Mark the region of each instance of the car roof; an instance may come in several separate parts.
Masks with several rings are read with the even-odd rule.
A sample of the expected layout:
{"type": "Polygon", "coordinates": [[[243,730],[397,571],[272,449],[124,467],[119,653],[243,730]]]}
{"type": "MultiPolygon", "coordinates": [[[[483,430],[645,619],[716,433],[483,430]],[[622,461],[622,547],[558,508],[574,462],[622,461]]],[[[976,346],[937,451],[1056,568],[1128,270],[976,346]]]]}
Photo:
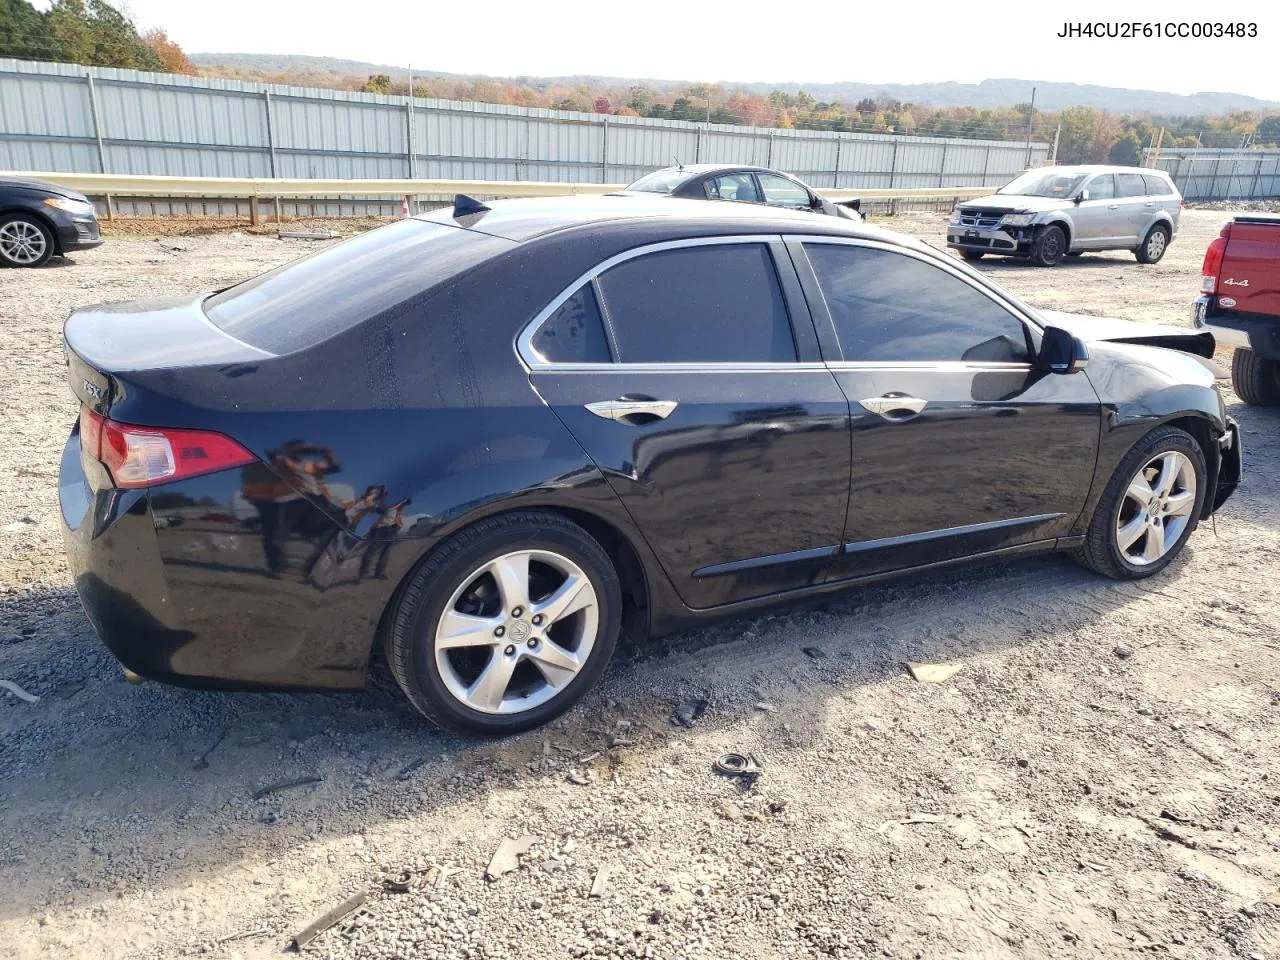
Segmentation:
{"type": "Polygon", "coordinates": [[[1166,172],[1158,169],[1117,165],[1084,165],[1068,165],[1039,168],[1043,173],[1061,173],[1071,175],[1082,175],[1104,173],[1128,173],[1151,174],[1167,177],[1166,172]]]}
{"type": "Polygon", "coordinates": [[[912,239],[858,221],[775,207],[729,201],[705,201],[642,193],[616,194],[488,201],[489,210],[454,218],[452,208],[443,208],[419,215],[417,219],[457,226],[519,242],[592,225],[629,222],[648,224],[650,233],[669,228],[675,233],[692,227],[705,229],[706,235],[731,235],[757,231],[765,233],[822,234],[869,238],[902,245],[917,245],[912,239]]]}

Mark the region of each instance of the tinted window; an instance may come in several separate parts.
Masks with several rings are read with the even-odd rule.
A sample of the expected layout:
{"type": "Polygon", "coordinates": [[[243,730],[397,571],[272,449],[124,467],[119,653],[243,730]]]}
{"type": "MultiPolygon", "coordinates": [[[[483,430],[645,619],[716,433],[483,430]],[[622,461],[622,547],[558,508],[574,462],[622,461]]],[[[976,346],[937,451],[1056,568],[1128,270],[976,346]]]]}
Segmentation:
{"type": "Polygon", "coordinates": [[[1158,176],[1150,175],[1143,175],[1147,195],[1158,196],[1170,195],[1174,192],[1169,182],[1158,176]]]}
{"type": "Polygon", "coordinates": [[[758,174],[759,180],[764,196],[764,201],[771,205],[799,209],[811,209],[812,200],[807,190],[798,184],[786,178],[770,174],[758,174]]]}
{"type": "Polygon", "coordinates": [[[1147,191],[1142,174],[1116,174],[1117,190],[1117,196],[1123,198],[1145,196],[1147,191]]]}
{"type": "Polygon", "coordinates": [[[571,363],[593,362],[608,363],[611,359],[603,323],[592,286],[589,282],[571,295],[537,330],[532,340],[532,348],[548,362],[571,363]]]}
{"type": "Polygon", "coordinates": [[[707,195],[710,199],[734,200],[746,202],[760,202],[760,196],[758,192],[752,175],[748,173],[739,173],[713,177],[706,181],[705,188],[707,195]]]}
{"type": "Polygon", "coordinates": [[[982,293],[940,268],[899,253],[846,245],[806,243],[806,250],[815,270],[838,333],[844,359],[854,361],[938,362],[943,361],[996,362],[1026,362],[1029,358],[1025,329],[1019,320],[982,293]]]}
{"type": "Polygon", "coordinates": [[[675,168],[668,168],[656,171],[643,177],[629,185],[627,189],[631,191],[649,192],[665,194],[669,194],[683,183],[689,179],[689,175],[681,169],[675,168]]]}
{"type": "Polygon", "coordinates": [[[398,306],[512,246],[510,242],[464,229],[412,219],[408,219],[364,233],[217,293],[203,302],[206,313],[214,324],[236,338],[273,353],[285,353],[315,345],[343,331],[398,306]]]}
{"type": "Polygon", "coordinates": [[[685,362],[776,362],[796,360],[797,356],[786,308],[770,252],[764,244],[742,243],[681,248],[648,254],[623,262],[604,273],[600,279],[606,311],[622,363],[685,362]]]}
{"type": "Polygon", "coordinates": [[[1087,185],[1090,200],[1115,199],[1115,187],[1113,174],[1095,176],[1087,185]]]}

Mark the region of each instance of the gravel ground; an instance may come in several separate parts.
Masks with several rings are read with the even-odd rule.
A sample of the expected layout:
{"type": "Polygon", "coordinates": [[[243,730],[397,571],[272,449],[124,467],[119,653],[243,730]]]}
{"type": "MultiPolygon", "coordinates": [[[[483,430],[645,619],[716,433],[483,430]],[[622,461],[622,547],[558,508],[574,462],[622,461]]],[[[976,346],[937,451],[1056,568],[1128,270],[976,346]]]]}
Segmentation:
{"type": "MultiPolygon", "coordinates": [[[[552,728],[494,743],[444,735],[418,721],[378,669],[366,693],[335,695],[216,694],[126,683],[82,616],[62,560],[55,491],[57,458],[74,412],[57,345],[61,319],[77,304],[215,287],[305,252],[306,242],[222,234],[159,238],[130,235],[46,270],[0,272],[0,675],[41,699],[0,698],[0,956],[77,958],[264,957],[280,953],[293,934],[356,892],[371,891],[363,909],[316,939],[306,952],[328,958],[757,957],[1280,957],[1280,636],[1275,625],[1280,603],[1280,415],[1230,402],[1244,429],[1247,482],[1214,524],[1201,527],[1180,562],[1141,585],[1103,581],[1054,556],[872,588],[695,632],[624,652],[596,693],[552,728]],[[755,754],[764,770],[752,783],[715,775],[711,762],[725,750],[755,754]],[[915,682],[904,661],[954,662],[961,671],[941,685],[915,682]],[[710,704],[691,730],[671,725],[672,706],[693,697],[710,704]],[[511,872],[484,876],[502,840],[522,840],[511,872]],[[262,786],[307,775],[324,779],[254,799],[262,786]]],[[[1188,210],[1181,235],[1162,264],[1140,268],[1128,254],[1090,255],[1051,271],[984,261],[983,267],[1035,306],[1184,324],[1204,247],[1226,215],[1188,210]]],[[[906,217],[894,225],[936,240],[941,216],[906,217]]]]}

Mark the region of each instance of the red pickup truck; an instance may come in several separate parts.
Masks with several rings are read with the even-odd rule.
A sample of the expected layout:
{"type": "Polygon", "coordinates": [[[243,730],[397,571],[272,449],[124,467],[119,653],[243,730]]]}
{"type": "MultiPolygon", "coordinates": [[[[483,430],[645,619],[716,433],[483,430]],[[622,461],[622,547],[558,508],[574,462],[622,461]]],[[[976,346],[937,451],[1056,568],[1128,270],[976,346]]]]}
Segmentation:
{"type": "Polygon", "coordinates": [[[1232,364],[1232,382],[1235,392],[1247,405],[1280,406],[1280,216],[1239,215],[1223,227],[1219,236],[1208,246],[1202,269],[1201,295],[1192,306],[1193,326],[1213,333],[1217,343],[1235,348],[1232,364]]]}

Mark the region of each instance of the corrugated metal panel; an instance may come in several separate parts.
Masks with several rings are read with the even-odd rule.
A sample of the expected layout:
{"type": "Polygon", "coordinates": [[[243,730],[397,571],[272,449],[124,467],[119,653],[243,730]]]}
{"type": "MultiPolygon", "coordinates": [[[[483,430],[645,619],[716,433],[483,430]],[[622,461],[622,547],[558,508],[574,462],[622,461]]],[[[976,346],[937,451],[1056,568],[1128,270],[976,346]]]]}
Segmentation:
{"type": "MultiPolygon", "coordinates": [[[[112,172],[198,176],[270,176],[273,145],[276,176],[404,178],[410,174],[407,104],[402,97],[0,59],[0,163],[9,168],[94,173],[99,167],[88,76],[94,76],[108,169],[112,172]]],[[[679,161],[756,163],[786,169],[821,187],[924,187],[1002,183],[1018,172],[1026,159],[1025,146],[999,141],[950,140],[712,125],[634,117],[617,117],[501,105],[418,99],[413,106],[415,176],[471,179],[627,182],[653,169],[679,161]]],[[[1048,146],[1035,144],[1032,162],[1042,161],[1048,146]]]]}
{"type": "MultiPolygon", "coordinates": [[[[1280,150],[1223,150],[1205,149],[1162,151],[1157,165],[1170,175],[1185,198],[1190,200],[1262,198],[1280,197],[1280,150]]],[[[1153,151],[1146,151],[1149,158],[1153,151]]]]}

